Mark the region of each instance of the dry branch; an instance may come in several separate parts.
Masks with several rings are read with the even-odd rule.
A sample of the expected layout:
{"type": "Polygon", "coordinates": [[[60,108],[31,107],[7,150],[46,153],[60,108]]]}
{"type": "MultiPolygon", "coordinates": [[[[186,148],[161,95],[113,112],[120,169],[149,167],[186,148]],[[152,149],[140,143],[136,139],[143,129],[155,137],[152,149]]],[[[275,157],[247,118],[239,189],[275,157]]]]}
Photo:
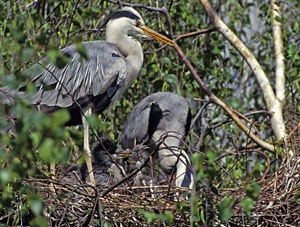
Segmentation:
{"type": "MultiPolygon", "coordinates": [[[[215,27],[233,46],[241,55],[246,61],[252,70],[262,90],[267,107],[269,111],[273,112],[273,115],[271,119],[271,125],[277,140],[283,139],[286,135],[285,130],[285,126],[282,113],[283,103],[277,98],[282,98],[282,93],[280,93],[280,96],[275,96],[275,94],[269,80],[266,75],[261,66],[255,57],[252,53],[247,47],[230,29],[221,19],[216,12],[211,6],[208,0],[198,0],[203,6],[209,16],[211,17],[215,27]]],[[[279,84],[283,82],[280,86],[284,86],[284,82],[280,75],[279,81],[275,82],[279,84]]],[[[277,18],[279,14],[278,8],[274,8],[275,13],[276,11],[275,17],[277,18]]],[[[276,32],[281,27],[276,24],[276,32]]],[[[275,34],[277,35],[283,37],[279,34],[275,34]]],[[[280,60],[281,58],[280,54],[279,56],[280,60]]],[[[280,71],[278,74],[282,74],[280,71]]],[[[282,49],[279,50],[282,52],[282,49]]],[[[281,48],[281,46],[278,47],[281,48]]],[[[282,68],[282,66],[279,67],[282,68]]]]}
{"type": "Polygon", "coordinates": [[[192,65],[186,57],[180,48],[174,40],[174,47],[178,54],[181,58],[192,74],[198,83],[201,88],[209,98],[212,101],[226,111],[228,114],[235,122],[251,139],[262,147],[272,152],[275,152],[275,147],[272,145],[262,140],[258,137],[246,126],[235,112],[225,103],[216,96],[205,84],[201,79],[192,65]]]}

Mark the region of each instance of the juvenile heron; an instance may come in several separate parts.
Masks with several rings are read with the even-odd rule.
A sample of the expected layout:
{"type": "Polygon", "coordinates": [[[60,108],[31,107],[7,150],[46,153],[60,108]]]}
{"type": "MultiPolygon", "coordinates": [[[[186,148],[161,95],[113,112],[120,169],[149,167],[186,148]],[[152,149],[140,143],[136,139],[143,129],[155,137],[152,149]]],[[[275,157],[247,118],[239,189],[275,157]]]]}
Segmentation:
{"type": "MultiPolygon", "coordinates": [[[[107,139],[103,139],[93,148],[92,153],[93,159],[92,163],[94,176],[95,178],[95,182],[97,186],[109,186],[116,182],[123,180],[125,172],[123,167],[116,163],[112,159],[115,155],[117,147],[114,143],[107,139]]],[[[69,182],[74,184],[84,182],[90,182],[89,175],[87,171],[87,166],[83,164],[80,168],[76,166],[70,168],[66,176],[61,180],[64,182],[69,182]],[[74,175],[78,175],[79,179],[74,178],[74,175]]]]}
{"type": "MultiPolygon", "coordinates": [[[[138,76],[143,62],[143,51],[140,43],[130,35],[135,34],[146,35],[164,43],[172,46],[172,40],[146,27],[144,21],[139,13],[131,7],[125,7],[122,9],[113,13],[106,18],[103,26],[106,25],[106,41],[88,41],[83,43],[87,52],[87,59],[83,59],[77,51],[76,46],[72,45],[64,48],[60,51],[69,59],[69,63],[65,67],[59,68],[49,62],[49,58],[45,58],[24,73],[30,75],[30,81],[37,87],[37,92],[29,98],[32,104],[39,110],[50,113],[60,109],[65,109],[69,111],[71,118],[66,124],[68,126],[83,124],[84,134],[84,150],[86,153],[87,168],[89,172],[91,185],[95,185],[95,183],[92,171],[91,156],[89,145],[89,127],[86,119],[92,112],[98,114],[102,113],[110,104],[117,100],[138,76]]],[[[18,90],[24,90],[26,84],[18,90]]],[[[20,91],[18,94],[23,95],[20,91]]]]}
{"type": "Polygon", "coordinates": [[[181,96],[168,92],[159,92],[148,96],[140,101],[131,112],[122,132],[121,143],[122,149],[132,149],[137,145],[145,145],[150,147],[150,152],[157,150],[157,154],[156,158],[159,162],[161,169],[168,175],[175,173],[175,185],[182,187],[192,188],[194,183],[192,167],[188,156],[184,150],[180,146],[184,138],[188,133],[191,121],[191,115],[187,101],[181,96]]]}

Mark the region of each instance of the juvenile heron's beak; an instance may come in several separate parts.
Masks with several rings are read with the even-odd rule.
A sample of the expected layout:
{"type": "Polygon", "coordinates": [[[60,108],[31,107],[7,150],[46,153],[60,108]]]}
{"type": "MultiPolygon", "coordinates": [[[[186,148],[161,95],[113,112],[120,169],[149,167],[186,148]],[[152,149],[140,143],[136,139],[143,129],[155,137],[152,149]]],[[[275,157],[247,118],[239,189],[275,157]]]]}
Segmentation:
{"type": "Polygon", "coordinates": [[[140,25],[139,28],[148,36],[158,41],[168,45],[171,46],[173,46],[173,41],[167,37],[155,31],[144,25],[140,25]]]}
{"type": "Polygon", "coordinates": [[[128,149],[124,150],[120,148],[119,147],[116,151],[116,156],[120,158],[124,158],[133,157],[137,156],[137,154],[132,152],[132,151],[128,149]]]}
{"type": "Polygon", "coordinates": [[[130,157],[127,161],[128,163],[132,165],[136,165],[137,161],[138,161],[137,158],[133,157],[130,157]]]}

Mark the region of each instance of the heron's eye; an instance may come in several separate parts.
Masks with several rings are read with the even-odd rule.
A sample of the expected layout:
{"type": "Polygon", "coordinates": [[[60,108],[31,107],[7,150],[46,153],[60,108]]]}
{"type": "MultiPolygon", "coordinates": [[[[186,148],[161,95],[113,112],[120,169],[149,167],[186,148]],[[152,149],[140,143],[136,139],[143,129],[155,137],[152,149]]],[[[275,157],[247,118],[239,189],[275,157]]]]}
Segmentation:
{"type": "Polygon", "coordinates": [[[138,28],[141,24],[142,23],[138,20],[136,20],[136,25],[138,28]]]}

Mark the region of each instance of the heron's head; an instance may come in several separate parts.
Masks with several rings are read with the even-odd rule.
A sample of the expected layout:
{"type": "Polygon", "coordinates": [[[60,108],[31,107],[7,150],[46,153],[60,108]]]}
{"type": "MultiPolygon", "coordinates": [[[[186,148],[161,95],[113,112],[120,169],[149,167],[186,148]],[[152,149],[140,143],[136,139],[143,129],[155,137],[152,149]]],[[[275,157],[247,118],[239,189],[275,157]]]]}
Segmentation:
{"type": "Polygon", "coordinates": [[[154,39],[160,42],[173,46],[173,41],[170,39],[145,26],[145,23],[140,14],[134,9],[130,7],[124,7],[122,9],[111,14],[106,18],[104,24],[102,25],[103,27],[106,23],[107,25],[107,34],[109,31],[116,33],[121,30],[124,34],[124,32],[128,34],[136,34],[145,35],[154,39]]]}
{"type": "Polygon", "coordinates": [[[93,154],[93,158],[96,163],[101,166],[107,166],[109,167],[112,163],[112,158],[114,158],[116,153],[117,147],[111,140],[107,139],[102,139],[94,148],[92,152],[93,154]]]}

